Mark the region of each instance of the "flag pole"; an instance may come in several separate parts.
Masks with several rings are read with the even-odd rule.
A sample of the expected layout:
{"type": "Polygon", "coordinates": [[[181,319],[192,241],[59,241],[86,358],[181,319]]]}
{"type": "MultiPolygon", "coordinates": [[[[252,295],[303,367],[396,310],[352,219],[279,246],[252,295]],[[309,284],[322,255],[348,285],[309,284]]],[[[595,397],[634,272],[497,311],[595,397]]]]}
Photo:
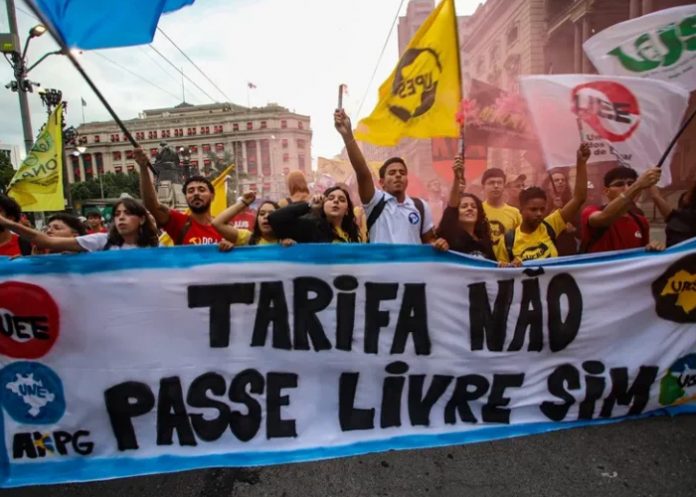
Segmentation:
{"type": "Polygon", "coordinates": [[[661,168],[667,157],[673,148],[676,143],[678,139],[684,132],[690,123],[696,115],[696,110],[694,110],[678,131],[670,143],[662,156],[656,166],[656,167],[661,168]]]}
{"type": "MultiPolygon", "coordinates": [[[[460,105],[463,99],[463,91],[460,48],[460,41],[456,8],[454,0],[449,0],[452,2],[454,26],[456,46],[457,74],[458,82],[459,96],[458,101],[460,105]]],[[[459,153],[462,158],[462,165],[460,181],[466,184],[465,171],[465,153],[466,149],[465,138],[465,120],[460,124],[459,153]]],[[[457,181],[456,176],[453,181],[457,181]]]]}
{"type": "MultiPolygon", "coordinates": [[[[103,95],[79,63],[74,55],[69,49],[63,39],[52,24],[48,20],[36,4],[34,0],[27,0],[27,4],[33,12],[47,29],[61,49],[61,53],[68,57],[70,61],[102,103],[124,134],[133,147],[139,147],[138,143],[134,138],[103,95]]],[[[149,168],[156,177],[159,176],[151,164],[147,164],[149,168]]]]}
{"type": "Polygon", "coordinates": [[[83,98],[81,98],[81,104],[82,120],[82,124],[85,124],[85,116],[84,112],[85,102],[83,98]]]}

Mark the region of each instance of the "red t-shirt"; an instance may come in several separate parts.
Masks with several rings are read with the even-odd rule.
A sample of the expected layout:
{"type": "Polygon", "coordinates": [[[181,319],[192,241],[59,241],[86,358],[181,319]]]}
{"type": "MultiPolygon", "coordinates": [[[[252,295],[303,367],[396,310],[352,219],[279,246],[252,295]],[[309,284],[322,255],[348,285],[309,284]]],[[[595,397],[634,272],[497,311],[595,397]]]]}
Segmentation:
{"type": "Polygon", "coordinates": [[[21,255],[21,249],[19,243],[19,236],[11,232],[11,239],[7,242],[1,245],[0,246],[0,256],[14,256],[21,255]]]}
{"type": "Polygon", "coordinates": [[[178,211],[169,209],[170,218],[164,229],[174,242],[175,244],[188,245],[195,245],[216,244],[223,238],[212,225],[203,225],[197,222],[189,216],[178,211]],[[190,226],[184,235],[183,240],[179,244],[180,233],[190,219],[190,226]]]}
{"type": "Polygon", "coordinates": [[[607,228],[593,228],[589,226],[589,217],[594,213],[602,210],[601,206],[591,205],[583,210],[581,217],[581,228],[582,246],[584,247],[595,238],[597,231],[604,231],[603,235],[588,247],[587,252],[591,253],[620,250],[644,247],[649,243],[649,222],[646,217],[638,213],[631,214],[627,213],[617,219],[607,228]]]}
{"type": "Polygon", "coordinates": [[[88,229],[87,232],[87,234],[104,233],[108,233],[108,229],[107,231],[106,227],[103,226],[98,230],[88,229]]]}

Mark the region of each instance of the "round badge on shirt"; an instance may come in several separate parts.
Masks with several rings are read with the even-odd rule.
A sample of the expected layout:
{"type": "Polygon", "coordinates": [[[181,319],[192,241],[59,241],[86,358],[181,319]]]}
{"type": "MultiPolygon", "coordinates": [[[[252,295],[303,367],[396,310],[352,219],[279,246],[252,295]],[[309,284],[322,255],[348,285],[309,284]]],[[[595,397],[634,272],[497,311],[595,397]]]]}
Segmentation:
{"type": "Polygon", "coordinates": [[[414,225],[418,223],[419,221],[419,216],[417,213],[413,212],[412,211],[409,215],[409,219],[410,223],[414,225]]]}

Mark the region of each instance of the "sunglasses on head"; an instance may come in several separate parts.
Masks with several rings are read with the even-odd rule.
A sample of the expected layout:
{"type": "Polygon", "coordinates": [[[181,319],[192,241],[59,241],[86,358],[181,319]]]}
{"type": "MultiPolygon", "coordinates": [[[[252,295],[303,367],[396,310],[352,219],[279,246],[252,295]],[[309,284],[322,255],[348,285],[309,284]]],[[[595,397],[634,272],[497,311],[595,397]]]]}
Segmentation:
{"type": "Polygon", "coordinates": [[[628,186],[628,187],[632,186],[635,182],[636,181],[632,179],[629,179],[625,180],[620,180],[612,182],[609,186],[610,187],[621,187],[628,186]]]}

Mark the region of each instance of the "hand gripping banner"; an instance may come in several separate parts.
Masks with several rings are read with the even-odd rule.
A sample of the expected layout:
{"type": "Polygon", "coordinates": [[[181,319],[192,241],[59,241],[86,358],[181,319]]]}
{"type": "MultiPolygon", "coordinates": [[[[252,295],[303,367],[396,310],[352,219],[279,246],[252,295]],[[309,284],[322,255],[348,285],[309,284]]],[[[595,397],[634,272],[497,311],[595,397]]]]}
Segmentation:
{"type": "Polygon", "coordinates": [[[190,247],[35,257],[0,262],[0,399],[2,406],[0,484],[5,487],[89,480],[217,466],[251,466],[306,461],[380,451],[472,443],[655,414],[696,412],[696,241],[656,254],[640,251],[557,260],[517,269],[497,269],[487,262],[419,246],[341,245],[245,248],[222,254],[214,247],[190,247]]]}

